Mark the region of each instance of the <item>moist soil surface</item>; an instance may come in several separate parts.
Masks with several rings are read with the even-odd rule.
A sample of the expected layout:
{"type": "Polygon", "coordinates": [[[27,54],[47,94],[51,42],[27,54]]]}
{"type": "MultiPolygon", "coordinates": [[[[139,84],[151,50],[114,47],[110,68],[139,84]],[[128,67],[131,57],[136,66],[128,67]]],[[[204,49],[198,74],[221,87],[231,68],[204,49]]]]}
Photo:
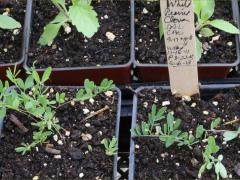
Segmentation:
{"type": "MultiPolygon", "coordinates": [[[[185,132],[189,132],[192,131],[195,135],[195,130],[198,124],[203,125],[205,129],[210,129],[210,124],[212,120],[218,117],[222,118],[222,126],[218,129],[236,130],[240,124],[239,122],[233,125],[223,125],[225,123],[240,117],[240,88],[236,88],[226,93],[220,93],[207,100],[201,100],[196,96],[189,102],[184,101],[180,98],[176,98],[167,93],[160,90],[150,89],[141,91],[141,94],[145,97],[139,97],[137,118],[138,124],[142,121],[146,121],[148,118],[148,114],[151,110],[152,105],[156,104],[158,108],[161,108],[162,102],[165,101],[170,101],[170,105],[168,107],[169,112],[173,111],[176,118],[180,118],[182,122],[180,129],[185,132]],[[195,107],[193,107],[193,103],[197,103],[195,107]]],[[[183,179],[194,179],[198,178],[198,172],[203,161],[202,158],[202,152],[206,143],[201,141],[199,144],[193,145],[192,150],[187,147],[178,147],[176,144],[166,149],[164,144],[160,142],[159,138],[149,137],[147,138],[139,137],[135,139],[135,179],[177,179],[175,180],[183,179]]],[[[217,154],[221,154],[224,156],[223,163],[228,171],[228,175],[234,179],[240,179],[239,169],[240,157],[240,141],[239,137],[232,141],[227,142],[227,144],[221,143],[223,142],[221,134],[211,134],[216,136],[218,146],[220,146],[220,150],[217,154]]],[[[203,174],[202,179],[216,179],[215,172],[212,170],[203,174]]]]}
{"type": "MultiPolygon", "coordinates": [[[[46,144],[41,145],[24,155],[15,152],[15,148],[20,146],[21,142],[32,142],[32,133],[34,130],[30,123],[31,123],[31,119],[13,112],[18,118],[30,131],[24,134],[12,123],[6,117],[5,126],[3,132],[3,136],[0,140],[0,179],[4,180],[15,179],[33,179],[33,177],[41,179],[80,179],[80,176],[85,179],[112,179],[113,173],[113,156],[109,156],[105,155],[105,149],[101,142],[103,138],[112,138],[115,134],[117,107],[118,97],[115,91],[113,96],[109,97],[104,94],[101,94],[96,97],[93,104],[87,101],[83,103],[76,102],[74,106],[70,105],[65,105],[58,109],[56,116],[59,120],[60,126],[70,132],[69,137],[61,130],[62,138],[57,134],[58,140],[62,140],[63,145],[59,145],[53,138],[53,136],[48,140],[47,144],[53,144],[54,149],[60,150],[61,159],[56,159],[53,154],[50,154],[45,151],[46,144]],[[83,108],[88,109],[92,112],[103,108],[107,104],[110,109],[103,112],[86,121],[82,120],[90,114],[83,114],[83,108]],[[82,138],[82,134],[88,134],[92,135],[92,139],[88,141],[84,141],[82,138]],[[90,145],[92,147],[92,151],[88,149],[90,145]]],[[[74,96],[76,90],[73,89],[64,90],[66,93],[66,97],[71,98],[74,96]]]]}
{"type": "MultiPolygon", "coordinates": [[[[137,1],[136,6],[135,26],[136,30],[136,48],[135,46],[136,54],[136,59],[139,63],[150,64],[159,64],[166,63],[166,55],[165,51],[164,38],[160,41],[159,34],[159,28],[160,7],[159,2],[149,2],[140,0],[142,1],[137,1]],[[143,11],[144,7],[148,12],[148,13],[144,15],[143,11]]],[[[210,43],[212,37],[208,38],[199,38],[200,40],[208,50],[202,56],[199,63],[232,63],[237,60],[236,49],[236,45],[235,36],[216,29],[215,28],[211,28],[215,33],[213,37],[216,37],[220,35],[219,39],[210,43]],[[228,44],[230,41],[232,44],[230,47],[228,44]]],[[[223,19],[228,21],[234,24],[232,21],[232,7],[230,1],[225,1],[218,0],[216,3],[216,9],[212,19],[223,19]]]]}
{"type": "Polygon", "coordinates": [[[21,23],[22,27],[20,29],[16,30],[4,30],[0,28],[0,64],[14,63],[18,61],[20,61],[22,52],[22,36],[24,23],[26,0],[12,0],[6,1],[8,0],[4,0],[0,1],[0,14],[2,14],[8,11],[8,15],[12,17],[16,20],[21,23]]]}
{"type": "Polygon", "coordinates": [[[53,19],[58,13],[57,9],[49,3],[51,1],[37,1],[35,0],[33,8],[33,18],[31,40],[31,45],[29,55],[29,60],[28,65],[31,66],[35,60],[36,62],[36,67],[40,68],[44,68],[51,66],[55,68],[74,67],[99,66],[104,65],[113,65],[124,64],[128,62],[130,58],[130,5],[129,1],[119,1],[115,0],[111,1],[93,1],[93,6],[98,15],[98,18],[100,23],[100,27],[97,33],[90,39],[84,37],[81,33],[77,32],[76,27],[71,27],[71,34],[66,34],[62,28],[59,34],[51,46],[40,46],[37,42],[43,31],[44,26],[53,19]],[[106,32],[111,32],[116,36],[113,42],[106,37],[106,32]]]}

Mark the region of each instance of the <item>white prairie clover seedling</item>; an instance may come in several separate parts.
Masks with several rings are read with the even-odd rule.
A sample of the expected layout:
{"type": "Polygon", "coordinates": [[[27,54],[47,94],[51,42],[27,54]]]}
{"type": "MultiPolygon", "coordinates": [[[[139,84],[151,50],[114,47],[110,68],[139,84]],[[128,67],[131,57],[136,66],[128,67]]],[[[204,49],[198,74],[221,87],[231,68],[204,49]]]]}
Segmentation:
{"type": "Polygon", "coordinates": [[[198,126],[197,129],[195,138],[194,135],[190,134],[187,132],[182,132],[179,128],[181,124],[181,120],[174,117],[172,113],[171,112],[167,113],[167,116],[165,116],[167,108],[166,107],[162,107],[159,111],[157,111],[155,103],[152,107],[151,112],[148,116],[148,121],[146,122],[141,122],[141,125],[137,125],[135,129],[131,130],[133,134],[134,134],[139,137],[144,136],[152,136],[159,137],[161,141],[165,143],[165,145],[167,148],[176,143],[180,146],[187,145],[190,149],[193,144],[194,144],[198,142],[197,138],[201,138],[204,132],[205,131],[200,131],[202,127],[203,126],[198,126]],[[167,122],[163,124],[163,126],[160,125],[160,121],[163,120],[164,118],[167,122]],[[155,132],[157,133],[153,134],[153,130],[157,131],[155,132]]]}
{"type": "Polygon", "coordinates": [[[201,167],[198,174],[198,176],[200,179],[203,173],[204,173],[206,169],[208,170],[212,170],[210,169],[214,168],[216,174],[218,179],[219,179],[221,175],[222,178],[227,178],[227,171],[225,167],[222,163],[223,157],[223,155],[218,155],[218,156],[216,159],[214,156],[219,150],[220,148],[216,144],[214,137],[210,136],[208,138],[208,143],[205,148],[204,152],[202,153],[203,157],[204,164],[201,167]]]}
{"type": "Polygon", "coordinates": [[[0,80],[0,118],[5,118],[7,110],[13,110],[28,116],[32,120],[31,125],[36,127],[36,129],[33,133],[33,139],[31,143],[22,143],[21,146],[15,149],[18,152],[24,154],[29,151],[34,147],[45,142],[50,136],[56,132],[60,134],[60,130],[64,130],[60,126],[56,117],[55,118],[56,110],[63,105],[69,104],[73,101],[80,101],[82,102],[96,96],[100,93],[110,90],[114,88],[113,82],[106,79],[103,80],[100,86],[96,86],[92,81],[85,80],[84,84],[84,88],[77,90],[76,97],[69,101],[65,103],[65,93],[56,93],[55,95],[51,92],[54,96],[51,99],[49,96],[49,87],[44,86],[44,83],[49,79],[52,69],[53,68],[47,68],[44,73],[42,77],[40,77],[34,67],[27,72],[28,76],[25,81],[17,77],[20,72],[16,70],[16,66],[13,72],[7,69],[7,78],[17,87],[10,91],[8,80],[4,84],[0,80]]]}
{"type": "Polygon", "coordinates": [[[76,27],[77,31],[82,33],[85,37],[91,38],[97,31],[99,27],[99,23],[97,17],[97,13],[96,13],[91,5],[92,0],[71,0],[71,4],[67,9],[65,0],[51,0],[52,4],[53,3],[59,11],[59,13],[49,24],[45,26],[44,31],[40,38],[38,42],[39,44],[44,45],[51,44],[55,38],[57,36],[60,29],[62,26],[64,28],[66,33],[70,33],[71,32],[70,23],[74,26],[76,27]]]}
{"type": "Polygon", "coordinates": [[[104,146],[105,147],[105,151],[106,155],[111,156],[117,154],[118,149],[118,145],[117,140],[114,136],[112,139],[113,140],[110,140],[106,138],[101,141],[101,142],[104,146]]]}
{"type": "MultiPolygon", "coordinates": [[[[210,37],[214,35],[214,33],[210,28],[211,26],[220,30],[233,34],[240,34],[240,30],[234,26],[230,23],[222,19],[217,19],[211,20],[212,15],[213,16],[215,9],[215,0],[193,0],[194,8],[194,13],[195,13],[197,17],[196,28],[196,33],[200,33],[203,37],[210,37]]],[[[196,36],[197,60],[199,61],[202,55],[203,51],[203,46],[197,36],[196,36]]],[[[160,39],[162,38],[164,34],[162,18],[160,17],[159,23],[159,27],[160,39]]]]}

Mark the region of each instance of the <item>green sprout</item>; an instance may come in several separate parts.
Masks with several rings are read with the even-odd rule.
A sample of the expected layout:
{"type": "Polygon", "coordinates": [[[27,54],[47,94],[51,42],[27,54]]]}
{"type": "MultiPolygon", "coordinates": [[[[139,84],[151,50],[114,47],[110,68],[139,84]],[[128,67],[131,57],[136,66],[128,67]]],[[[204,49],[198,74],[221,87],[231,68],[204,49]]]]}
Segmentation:
{"type": "Polygon", "coordinates": [[[101,141],[101,142],[104,146],[105,147],[105,151],[106,155],[111,156],[116,155],[118,150],[118,143],[116,138],[114,137],[110,140],[106,138],[101,141]]]}

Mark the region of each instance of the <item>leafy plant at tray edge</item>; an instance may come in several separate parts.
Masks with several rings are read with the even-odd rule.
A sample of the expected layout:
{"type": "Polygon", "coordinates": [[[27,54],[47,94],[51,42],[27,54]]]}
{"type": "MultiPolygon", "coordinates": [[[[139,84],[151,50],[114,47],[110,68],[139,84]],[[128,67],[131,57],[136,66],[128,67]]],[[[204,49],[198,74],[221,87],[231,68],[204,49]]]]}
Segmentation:
{"type": "Polygon", "coordinates": [[[38,42],[39,44],[44,45],[51,44],[54,40],[58,34],[61,27],[63,27],[66,33],[70,33],[71,29],[70,24],[71,24],[76,27],[77,31],[82,33],[86,37],[90,38],[98,31],[99,25],[96,12],[91,5],[91,0],[71,0],[71,4],[67,9],[65,0],[51,0],[51,1],[59,11],[58,15],[48,24],[44,27],[44,31],[40,38],[38,42]]]}
{"type": "Polygon", "coordinates": [[[9,89],[9,82],[7,81],[4,82],[0,81],[0,118],[2,119],[6,116],[7,110],[13,110],[28,116],[32,120],[31,125],[36,127],[36,129],[33,133],[33,139],[31,143],[22,143],[20,147],[16,148],[16,151],[24,154],[29,151],[34,147],[45,142],[54,132],[60,134],[60,130],[64,130],[60,126],[58,120],[55,116],[57,109],[74,101],[79,102],[84,102],[84,101],[95,97],[99,94],[106,91],[112,90],[115,86],[111,80],[104,79],[99,86],[96,85],[91,81],[87,79],[84,82],[84,87],[77,91],[76,96],[72,99],[65,102],[65,93],[54,93],[54,90],[52,88],[44,86],[44,84],[49,78],[51,74],[52,69],[51,67],[47,68],[41,78],[33,66],[28,72],[27,71],[28,76],[25,81],[18,77],[20,71],[16,71],[16,66],[13,71],[7,69],[7,76],[10,82],[14,84],[15,88],[9,89]],[[52,97],[49,97],[51,93],[52,97]]]}
{"type": "Polygon", "coordinates": [[[215,154],[219,151],[219,147],[216,144],[214,137],[209,135],[211,133],[223,133],[223,141],[230,141],[236,138],[240,135],[240,126],[236,131],[222,130],[217,130],[221,123],[221,119],[217,118],[212,121],[210,125],[210,129],[208,130],[203,127],[203,125],[198,125],[195,131],[195,136],[191,133],[186,132],[182,132],[179,128],[181,125],[181,120],[174,117],[172,112],[167,112],[167,108],[163,107],[158,110],[155,104],[153,104],[151,110],[151,111],[148,115],[148,122],[143,121],[139,124],[137,124],[135,128],[131,130],[132,134],[137,137],[159,137],[160,141],[164,143],[166,148],[168,148],[176,142],[179,146],[188,146],[191,150],[193,145],[201,141],[202,138],[207,139],[208,144],[205,148],[204,152],[202,153],[204,162],[199,171],[199,178],[206,170],[210,170],[214,166],[217,177],[219,180],[219,177],[225,178],[227,175],[227,171],[225,167],[222,163],[223,155],[219,155],[217,159],[212,155],[215,154]],[[161,123],[164,119],[166,122],[161,123]],[[164,115],[167,114],[167,116],[164,115]]]}
{"type": "Polygon", "coordinates": [[[13,18],[7,15],[2,14],[1,16],[0,14],[0,28],[2,29],[6,29],[10,30],[14,29],[21,28],[21,24],[13,18]]]}
{"type": "MultiPolygon", "coordinates": [[[[213,16],[215,9],[215,0],[193,0],[194,8],[194,13],[196,14],[197,18],[196,28],[196,32],[198,32],[204,37],[210,37],[214,35],[214,33],[210,28],[210,26],[226,32],[232,34],[240,34],[240,30],[229,22],[222,19],[217,19],[211,20],[212,15],[213,16]]],[[[201,59],[203,51],[203,47],[202,43],[196,35],[196,54],[198,62],[201,59]]],[[[162,17],[160,17],[159,22],[159,30],[160,38],[161,40],[164,34],[163,24],[162,17]]]]}

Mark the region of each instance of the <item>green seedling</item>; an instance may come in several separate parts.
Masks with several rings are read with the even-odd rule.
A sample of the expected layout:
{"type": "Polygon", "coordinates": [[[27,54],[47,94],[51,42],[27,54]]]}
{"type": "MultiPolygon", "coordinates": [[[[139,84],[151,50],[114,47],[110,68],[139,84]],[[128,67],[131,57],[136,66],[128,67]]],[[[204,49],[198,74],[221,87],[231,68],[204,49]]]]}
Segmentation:
{"type": "Polygon", "coordinates": [[[0,15],[0,28],[3,29],[7,29],[9,30],[21,28],[21,24],[13,18],[7,15],[0,15]]]}
{"type": "Polygon", "coordinates": [[[51,44],[54,40],[58,34],[61,27],[63,27],[66,33],[70,33],[71,29],[70,24],[76,27],[77,31],[82,33],[86,37],[90,38],[98,31],[99,25],[96,12],[91,5],[91,0],[71,0],[71,5],[67,6],[65,0],[51,0],[51,1],[59,11],[59,13],[55,18],[55,19],[45,26],[44,31],[40,38],[38,42],[40,45],[44,45],[51,44]]]}
{"type": "Polygon", "coordinates": [[[113,136],[112,140],[106,139],[106,138],[101,141],[101,142],[104,146],[105,147],[105,151],[106,155],[111,156],[116,155],[118,150],[118,143],[116,138],[114,137],[113,136]]]}
{"type": "Polygon", "coordinates": [[[208,138],[208,143],[205,148],[204,152],[202,153],[203,157],[203,162],[204,162],[199,171],[198,176],[200,179],[202,175],[206,170],[210,170],[214,168],[218,180],[219,179],[221,175],[222,178],[227,178],[227,171],[225,167],[222,162],[223,158],[223,155],[218,155],[218,156],[216,159],[214,156],[219,150],[219,146],[217,146],[215,141],[214,137],[210,136],[208,138]]]}
{"type": "Polygon", "coordinates": [[[65,102],[65,93],[55,93],[48,87],[44,86],[44,84],[49,78],[51,74],[52,68],[47,68],[41,78],[33,66],[29,71],[27,71],[28,76],[25,81],[18,77],[20,71],[16,71],[16,66],[13,71],[7,69],[7,76],[9,80],[14,84],[16,88],[9,91],[9,83],[7,80],[4,84],[1,80],[0,83],[0,118],[4,118],[6,116],[7,110],[13,110],[28,116],[32,119],[31,125],[35,127],[36,130],[33,133],[33,139],[31,143],[22,143],[21,146],[15,149],[18,152],[24,154],[29,151],[34,147],[45,142],[53,133],[60,133],[61,128],[55,115],[57,109],[64,105],[69,104],[73,101],[78,102],[80,101],[83,102],[90,99],[95,97],[99,94],[106,91],[113,90],[114,86],[112,81],[105,79],[101,82],[100,86],[95,85],[93,81],[85,80],[83,89],[77,90],[76,97],[69,101],[65,102]],[[50,99],[50,92],[53,95],[50,99]]]}

